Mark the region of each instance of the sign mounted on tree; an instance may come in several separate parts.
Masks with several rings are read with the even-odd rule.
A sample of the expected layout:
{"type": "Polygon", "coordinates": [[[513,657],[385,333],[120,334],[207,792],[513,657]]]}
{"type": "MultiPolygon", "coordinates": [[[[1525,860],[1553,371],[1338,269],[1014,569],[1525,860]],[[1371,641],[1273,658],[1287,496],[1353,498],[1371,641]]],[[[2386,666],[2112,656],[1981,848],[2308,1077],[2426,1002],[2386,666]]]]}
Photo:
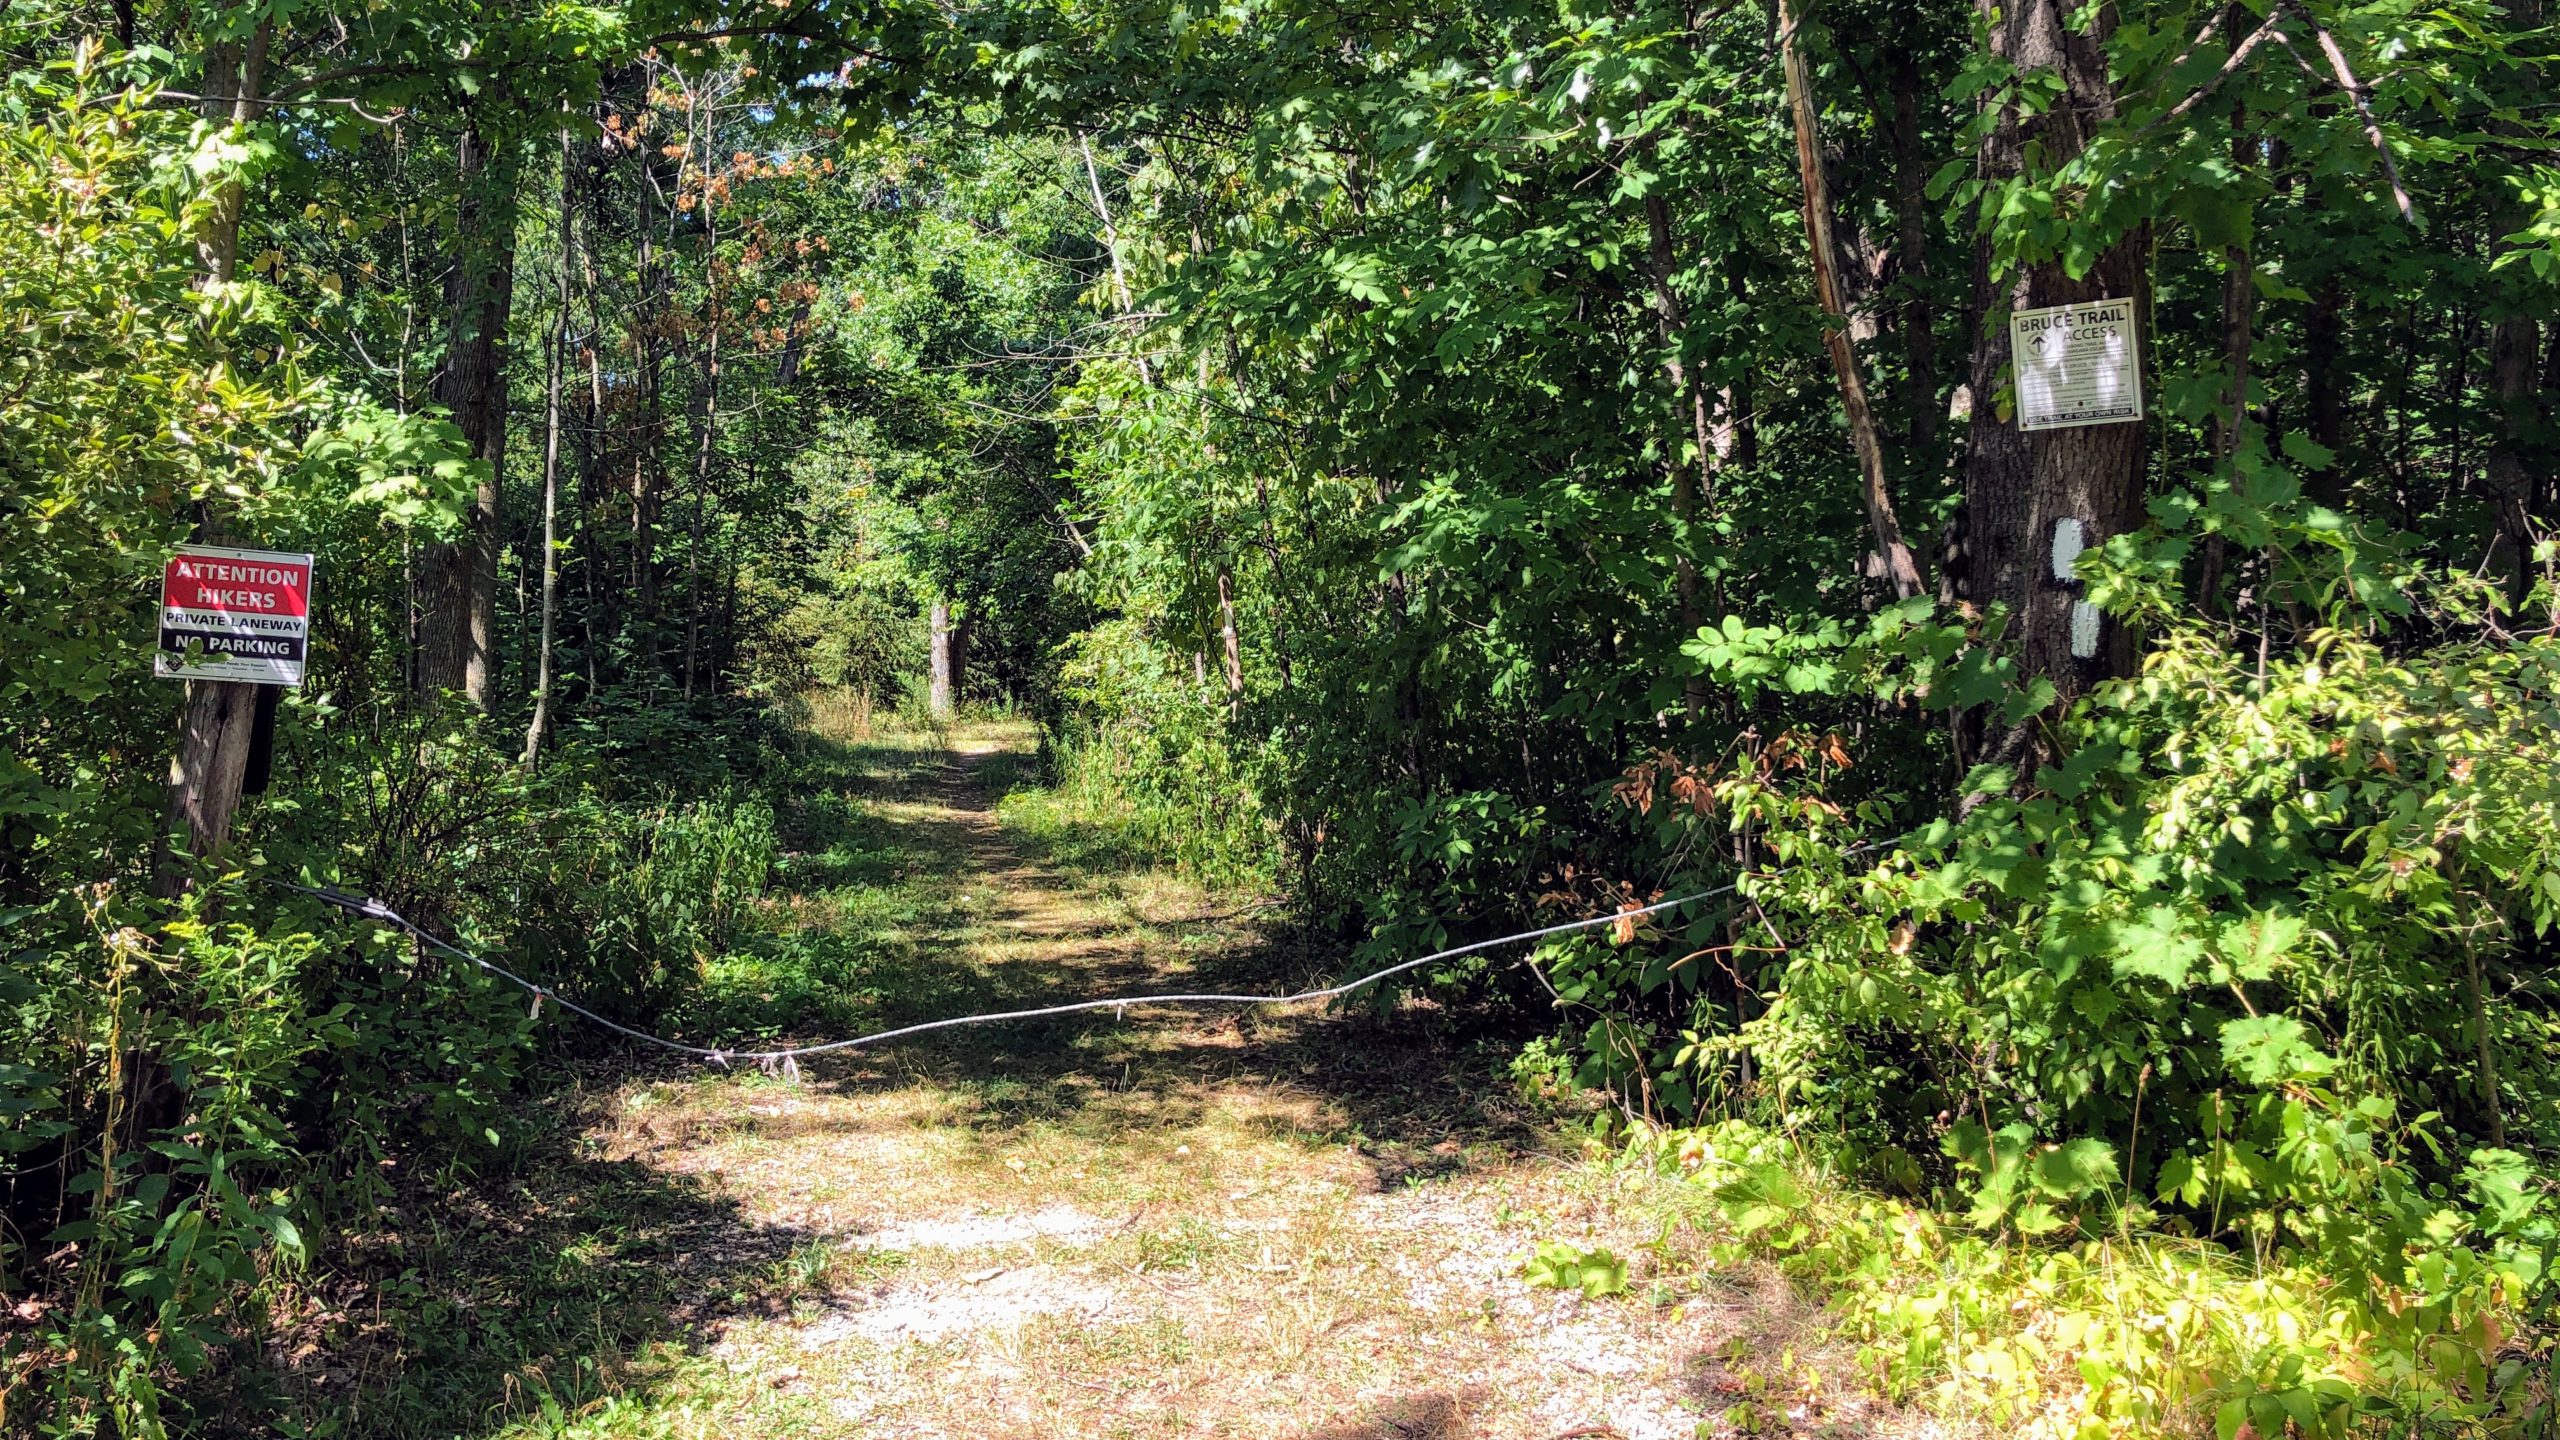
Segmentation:
{"type": "Polygon", "coordinates": [[[161,677],[297,686],[303,682],[307,657],[313,556],[190,544],[173,555],[165,570],[155,673],[161,677]]]}
{"type": "Polygon", "coordinates": [[[2142,413],[2141,379],[2132,300],[2108,299],[2083,303],[2014,311],[2011,319],[2017,421],[2028,432],[2139,420],[2142,413]]]}

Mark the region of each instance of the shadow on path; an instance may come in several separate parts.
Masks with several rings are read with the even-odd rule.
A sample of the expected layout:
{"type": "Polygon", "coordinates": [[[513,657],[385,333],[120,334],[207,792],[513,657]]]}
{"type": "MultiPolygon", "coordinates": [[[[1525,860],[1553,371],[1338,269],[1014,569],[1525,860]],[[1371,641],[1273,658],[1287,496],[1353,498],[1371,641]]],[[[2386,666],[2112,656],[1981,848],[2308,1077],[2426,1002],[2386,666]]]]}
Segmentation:
{"type": "Polygon", "coordinates": [[[561,1090],[530,1107],[512,1150],[474,1174],[455,1171],[409,1183],[368,1229],[347,1237],[340,1265],[299,1295],[295,1322],[268,1338],[264,1363],[240,1367],[200,1433],[227,1437],[306,1433],[391,1437],[458,1437],[494,1434],[525,1418],[565,1419],[651,1392],[728,1320],[788,1308],[816,1238],[794,1227],[756,1222],[710,1178],[669,1174],[634,1161],[603,1159],[582,1133],[602,1111],[586,1082],[612,1083],[602,1068],[565,1074],[561,1090]]]}

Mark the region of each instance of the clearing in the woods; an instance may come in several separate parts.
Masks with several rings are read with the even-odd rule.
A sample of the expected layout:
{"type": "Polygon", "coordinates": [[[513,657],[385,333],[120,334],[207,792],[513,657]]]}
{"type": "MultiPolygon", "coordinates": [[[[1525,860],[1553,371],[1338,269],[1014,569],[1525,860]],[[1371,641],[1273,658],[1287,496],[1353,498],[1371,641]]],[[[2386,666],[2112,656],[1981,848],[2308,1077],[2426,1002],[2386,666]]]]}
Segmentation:
{"type": "MultiPolygon", "coordinates": [[[[1503,1071],[1504,1047],[1471,1041],[1447,1013],[1412,998],[1384,1010],[1157,1008],[954,1031],[810,1062],[798,1078],[597,1063],[556,1096],[509,1171],[387,1217],[382,1254],[406,1287],[451,1302],[451,1333],[370,1336],[377,1362],[311,1379],[357,1400],[354,1433],[623,1436],[1320,1437],[1855,1435],[1922,1428],[1913,1417],[1874,1407],[1781,1281],[1714,1270],[1675,1181],[1607,1161],[1503,1071]],[[1607,1247],[1631,1262],[1631,1292],[1599,1300],[1526,1284],[1522,1260],[1543,1239],[1607,1247]]],[[[1331,972],[1249,896],[1208,892],[1142,865],[1034,782],[1030,727],[982,723],[947,735],[820,740],[802,793],[774,797],[802,842],[765,909],[770,942],[713,968],[712,991],[735,1017],[823,989],[854,1028],[1162,986],[1269,989],[1331,972]]]]}

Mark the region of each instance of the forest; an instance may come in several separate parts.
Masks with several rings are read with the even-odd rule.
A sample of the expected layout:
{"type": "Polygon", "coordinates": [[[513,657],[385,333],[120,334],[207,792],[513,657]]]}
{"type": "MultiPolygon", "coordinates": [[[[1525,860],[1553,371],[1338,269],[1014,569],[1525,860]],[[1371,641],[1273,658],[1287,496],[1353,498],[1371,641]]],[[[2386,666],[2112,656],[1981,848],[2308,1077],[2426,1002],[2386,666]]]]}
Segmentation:
{"type": "Polygon", "coordinates": [[[0,43],[0,1433],[36,1436],[1989,1436],[2549,1436],[2560,1429],[2560,648],[2560,48],[2543,0],[1223,0],[10,0],[0,43]],[[1162,991],[1288,995],[1509,936],[1318,1004],[1118,1009],[895,1038],[889,1027],[1162,991]]]}

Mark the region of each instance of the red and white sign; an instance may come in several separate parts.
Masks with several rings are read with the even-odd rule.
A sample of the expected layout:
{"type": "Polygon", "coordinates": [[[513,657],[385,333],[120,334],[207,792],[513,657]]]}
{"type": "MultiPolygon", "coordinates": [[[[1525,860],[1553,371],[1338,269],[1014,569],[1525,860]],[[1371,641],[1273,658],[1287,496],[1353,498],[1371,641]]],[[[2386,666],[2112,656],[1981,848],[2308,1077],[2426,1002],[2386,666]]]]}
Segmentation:
{"type": "Polygon", "coordinates": [[[299,686],[306,668],[313,556],[189,544],[172,557],[165,568],[156,670],[158,676],[299,686]]]}

